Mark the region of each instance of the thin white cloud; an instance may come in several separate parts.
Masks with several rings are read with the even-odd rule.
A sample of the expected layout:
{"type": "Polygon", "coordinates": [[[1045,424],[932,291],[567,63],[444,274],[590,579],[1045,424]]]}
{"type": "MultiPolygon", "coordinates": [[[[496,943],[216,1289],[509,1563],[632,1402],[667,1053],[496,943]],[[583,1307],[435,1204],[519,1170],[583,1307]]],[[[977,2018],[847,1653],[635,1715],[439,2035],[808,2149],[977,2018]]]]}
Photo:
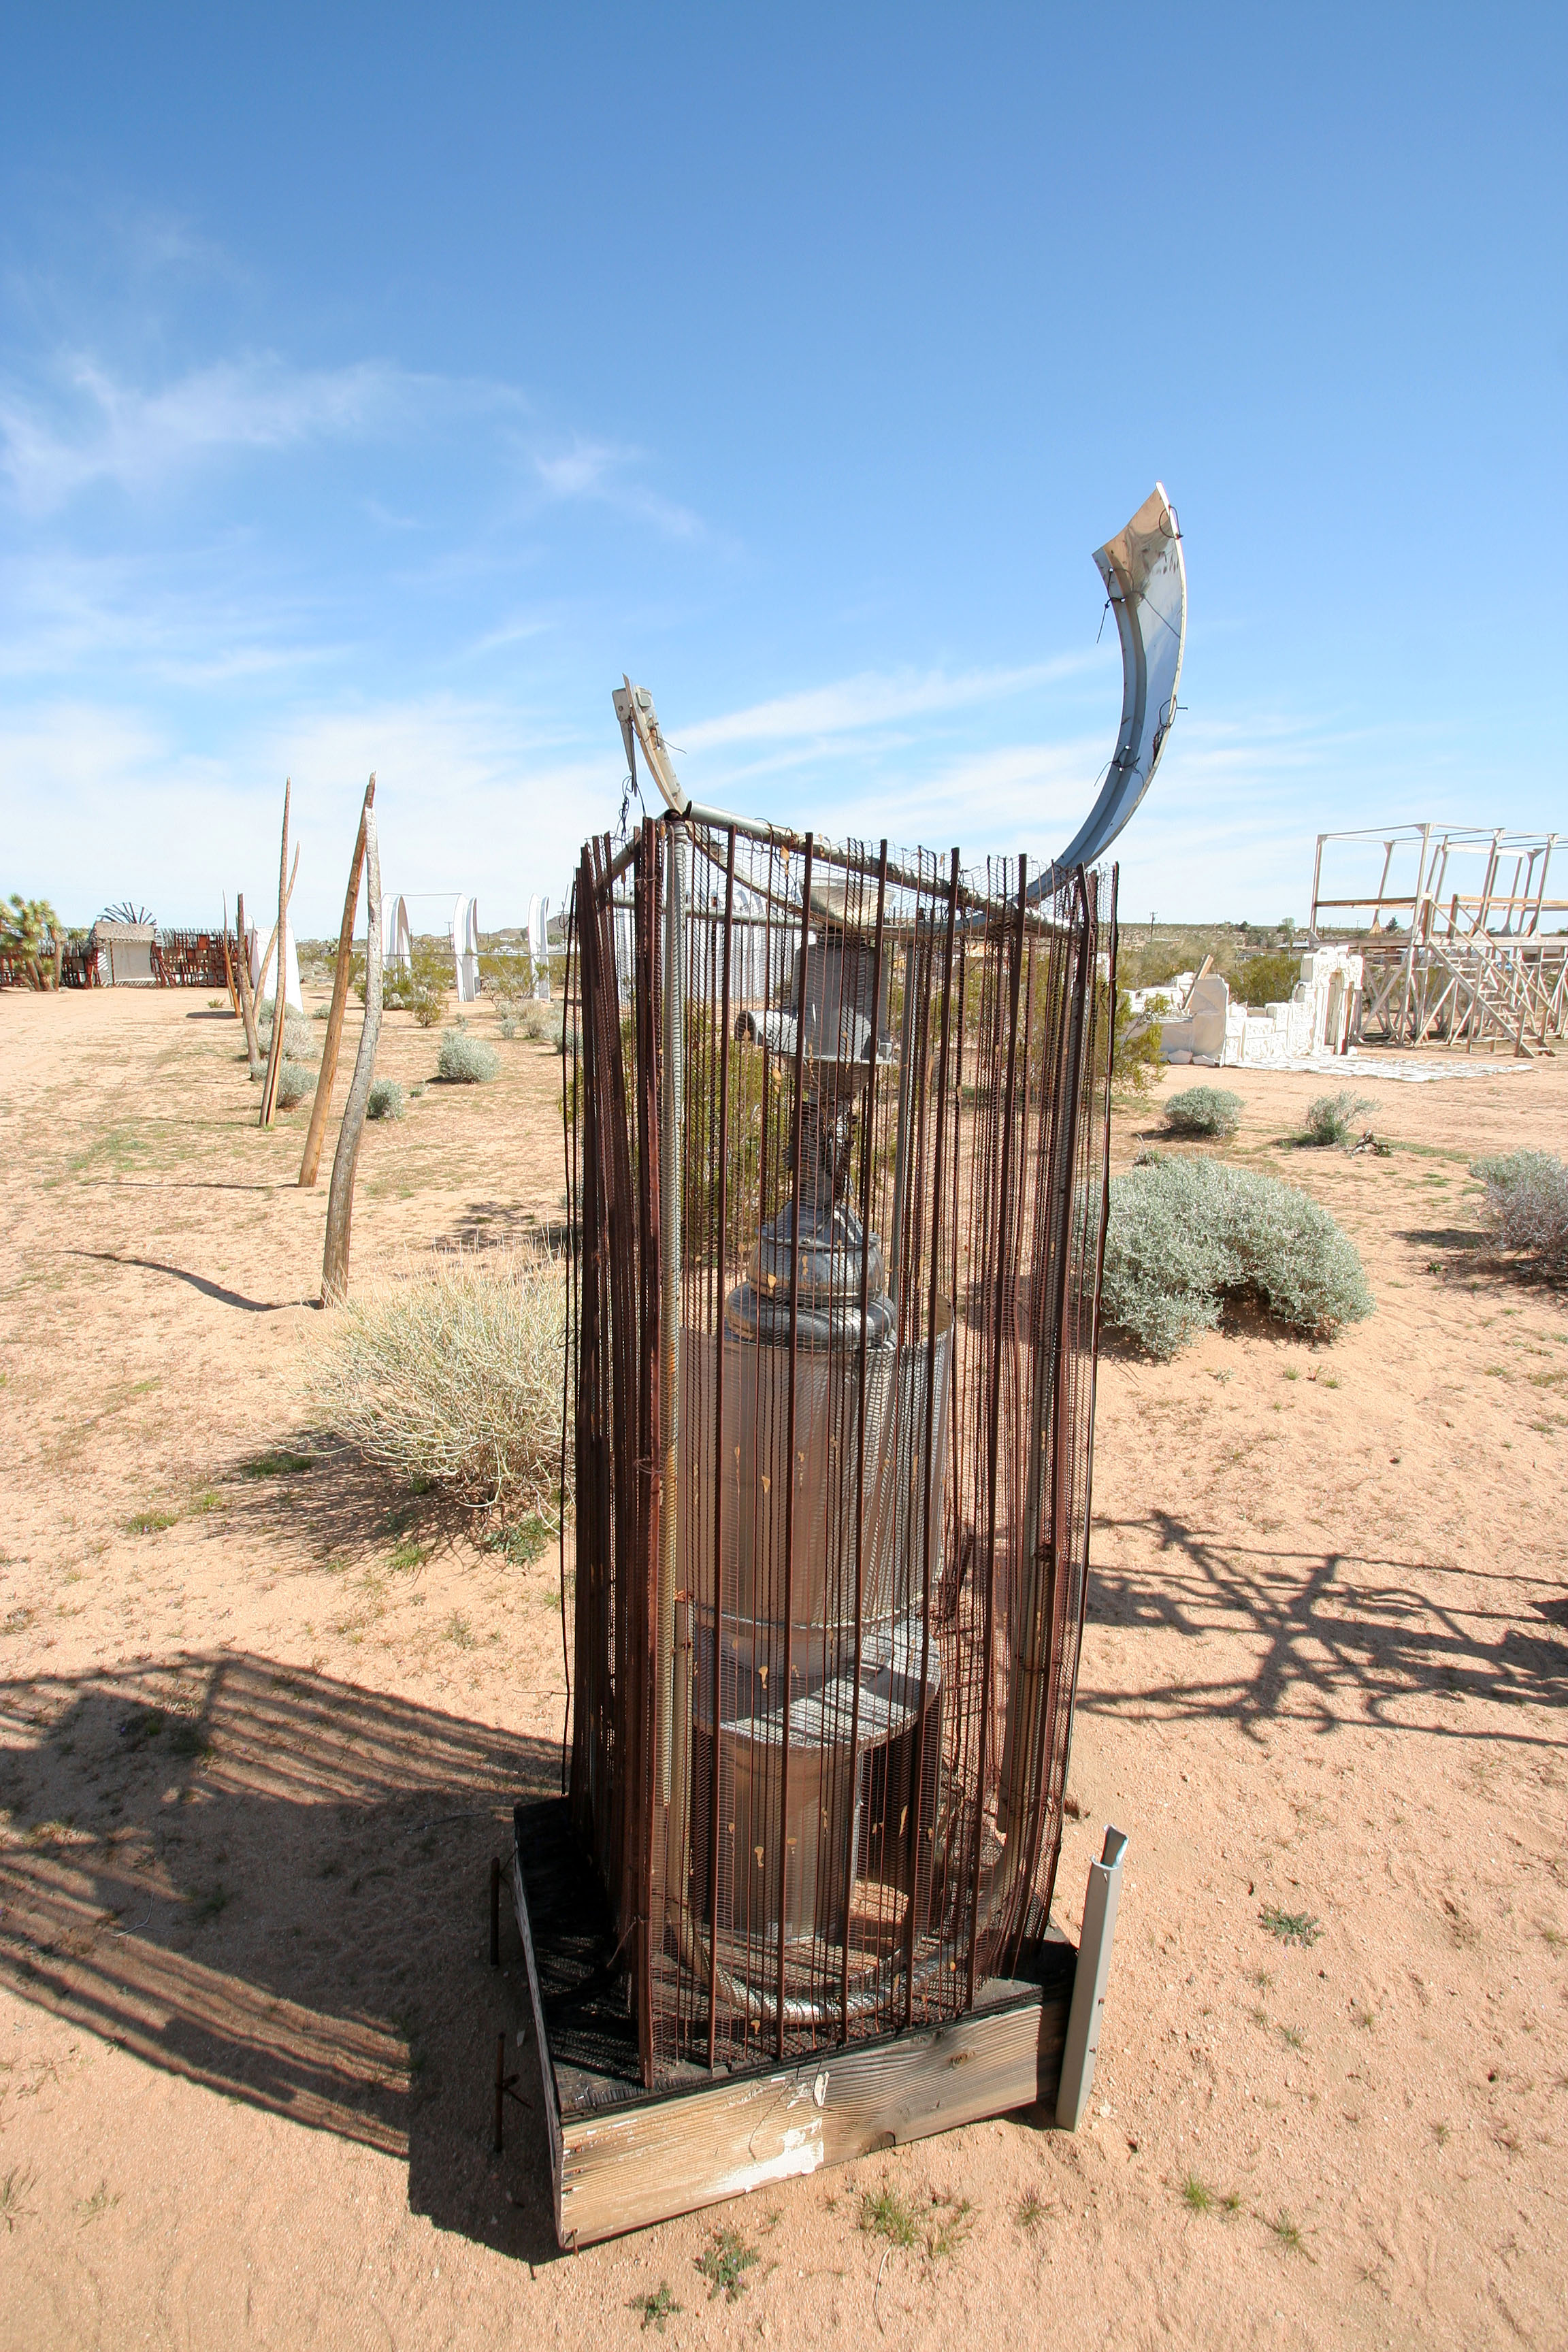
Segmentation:
{"type": "Polygon", "coordinates": [[[689,725],[675,725],[683,750],[695,753],[732,744],[766,741],[786,743],[829,738],[874,727],[902,724],[919,717],[1004,699],[1094,667],[1098,656],[1072,655],[1019,667],[947,673],[941,670],[863,673],[689,725]]]}
{"type": "Polygon", "coordinates": [[[706,539],[710,534],[699,515],[626,477],[629,469],[641,460],[644,452],[607,442],[577,437],[567,448],[554,454],[534,453],[533,467],[542,488],[554,501],[590,500],[606,504],[644,520],[667,536],[679,540],[706,539]]]}
{"type": "Polygon", "coordinates": [[[226,455],[287,449],[308,442],[361,436],[407,415],[424,388],[421,381],[380,362],[364,362],[337,370],[295,371],[272,356],[216,362],[149,392],[123,380],[93,360],[79,355],[60,366],[52,403],[8,388],[0,393],[0,463],[25,512],[52,513],[89,485],[110,482],[135,496],[161,488],[173,477],[226,455]]]}

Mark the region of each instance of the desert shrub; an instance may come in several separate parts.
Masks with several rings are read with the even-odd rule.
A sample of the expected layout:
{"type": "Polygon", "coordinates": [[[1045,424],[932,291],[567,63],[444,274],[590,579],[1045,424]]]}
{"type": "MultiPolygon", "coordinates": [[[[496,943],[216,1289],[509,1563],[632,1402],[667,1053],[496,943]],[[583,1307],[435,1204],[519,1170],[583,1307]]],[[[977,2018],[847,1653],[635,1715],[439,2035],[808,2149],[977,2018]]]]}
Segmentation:
{"type": "Polygon", "coordinates": [[[428,1480],[465,1505],[496,1507],[508,1521],[532,1516],[557,1527],[561,1507],[561,1418],[568,1305],[563,1265],[542,1251],[444,1252],[409,1264],[335,1309],[310,1377],[314,1396],[342,1436],[404,1477],[428,1480]]]}
{"type": "Polygon", "coordinates": [[[501,1015],[498,1023],[499,1034],[505,1040],[511,1041],[517,1034],[517,1022],[510,1013],[501,1015]]]}
{"type": "Polygon", "coordinates": [[[437,1059],[437,1076],[447,1082],[468,1084],[482,1083],[492,1079],[499,1074],[500,1064],[493,1047],[459,1031],[449,1031],[442,1039],[437,1059]]]}
{"type": "Polygon", "coordinates": [[[1374,1107],[1370,1099],[1355,1096],[1350,1089],[1342,1089],[1334,1094],[1317,1097],[1309,1107],[1304,1124],[1304,1132],[1308,1141],[1318,1146],[1339,1145],[1350,1139],[1357,1119],[1370,1114],[1374,1107]]]}
{"type": "Polygon", "coordinates": [[[1224,1138],[1234,1136],[1238,1129],[1244,1102],[1236,1093],[1205,1086],[1191,1087],[1170,1097],[1164,1107],[1166,1121],[1173,1133],[1185,1136],[1224,1138]]]}
{"type": "MultiPolygon", "coordinates": [[[[443,1006],[454,978],[452,953],[448,942],[427,937],[416,937],[412,942],[411,954],[406,960],[392,962],[383,968],[384,1005],[390,1010],[417,1010],[421,1001],[434,999],[443,1006]]],[[[359,994],[363,995],[363,958],[362,950],[356,958],[354,979],[359,994]]]]}
{"type": "Polygon", "coordinates": [[[370,1089],[366,1108],[367,1117],[373,1119],[401,1119],[405,1115],[405,1089],[396,1080],[384,1077],[374,1082],[370,1089]]]}
{"type": "Polygon", "coordinates": [[[330,1002],[319,1005],[314,1009],[310,1017],[315,1021],[325,1022],[330,1018],[331,1008],[330,1002]]]}
{"type": "Polygon", "coordinates": [[[1112,1086],[1139,1097],[1146,1096],[1157,1081],[1163,1066],[1160,1027],[1154,1020],[1138,1028],[1127,988],[1117,987],[1112,1045],[1112,1086]]]}
{"type": "MultiPolygon", "coordinates": [[[[289,1060],[303,1062],[315,1058],[318,1048],[310,1021],[291,1008],[285,1007],[284,1054],[289,1060]]],[[[257,1010],[258,1042],[263,1057],[269,1052],[274,1012],[273,1000],[266,1000],[257,1010]]]]}
{"type": "Polygon", "coordinates": [[[1250,1297],[1274,1319],[1324,1339],[1372,1312],[1373,1305],[1354,1245],[1327,1213],[1300,1191],[1279,1181],[1205,1157],[1174,1156],[1147,1161],[1112,1181],[1104,1278],[1104,1316],[1154,1356],[1170,1359],[1198,1332],[1216,1327],[1226,1299],[1250,1297]]]}
{"type": "Polygon", "coordinates": [[[1233,992],[1250,1007],[1260,1009],[1271,1003],[1289,1001],[1300,978],[1301,956],[1286,951],[1251,957],[1237,963],[1232,983],[1233,992]]]}
{"type": "Polygon", "coordinates": [[[560,1007],[552,1003],[530,1000],[520,1005],[516,1016],[517,1025],[524,1039],[559,1044],[563,1026],[563,1017],[560,1007]]]}
{"type": "Polygon", "coordinates": [[[1559,1155],[1521,1149],[1507,1156],[1480,1159],[1471,1164],[1470,1172],[1485,1185],[1484,1218],[1497,1245],[1533,1261],[1553,1275],[1568,1275],[1568,1166],[1559,1155]]]}
{"type": "Polygon", "coordinates": [[[277,1098],[278,1106],[285,1109],[293,1108],[315,1092],[316,1074],[300,1063],[286,1058],[280,1066],[277,1098]]]}

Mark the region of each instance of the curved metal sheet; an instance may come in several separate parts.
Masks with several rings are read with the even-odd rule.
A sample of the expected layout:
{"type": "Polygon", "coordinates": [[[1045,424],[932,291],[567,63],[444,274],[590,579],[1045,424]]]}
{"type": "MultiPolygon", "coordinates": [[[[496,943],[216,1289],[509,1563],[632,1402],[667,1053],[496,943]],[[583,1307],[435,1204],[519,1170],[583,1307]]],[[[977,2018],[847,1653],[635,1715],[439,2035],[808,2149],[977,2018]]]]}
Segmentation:
{"type": "Polygon", "coordinates": [[[1117,743],[1101,791],[1087,820],[1064,852],[1035,882],[1029,895],[1036,899],[1054,889],[1063,871],[1095,863],[1119,835],[1142,801],[1152,781],[1175,712],[1185,635],[1186,583],[1179,524],[1163,488],[1158,484],[1127,525],[1094,554],[1115,616],[1123,660],[1123,706],[1117,743]]]}

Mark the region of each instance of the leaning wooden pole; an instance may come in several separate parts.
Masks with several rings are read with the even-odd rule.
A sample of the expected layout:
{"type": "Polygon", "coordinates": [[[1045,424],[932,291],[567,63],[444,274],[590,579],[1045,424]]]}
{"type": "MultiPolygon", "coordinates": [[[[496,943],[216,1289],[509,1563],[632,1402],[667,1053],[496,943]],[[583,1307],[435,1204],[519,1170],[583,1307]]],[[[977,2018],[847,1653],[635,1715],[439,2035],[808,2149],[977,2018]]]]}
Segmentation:
{"type": "Polygon", "coordinates": [[[244,1024],[250,1071],[253,1079],[258,1070],[260,1058],[258,1028],[246,940],[243,892],[237,894],[237,925],[239,950],[236,964],[236,976],[241,1017],[244,1024]]]}
{"type": "Polygon", "coordinates": [[[237,1018],[240,1018],[240,1007],[235,975],[234,961],[230,950],[226,891],[224,895],[222,944],[226,982],[232,1014],[237,1018]]]}
{"type": "MultiPolygon", "coordinates": [[[[262,958],[256,991],[258,1003],[264,998],[268,977],[279,935],[279,924],[275,921],[262,958]]],[[[300,851],[297,844],[292,869],[284,903],[285,912],[291,900],[299,869],[300,851]]]]}
{"type": "Polygon", "coordinates": [[[364,1014],[356,1061],[340,1132],[330,1186],[322,1283],[322,1305],[330,1305],[347,1297],[353,1198],[358,1156],[373,1080],[382,1008],[381,880],[374,814],[368,797],[363,817],[367,919],[366,979],[364,1014]]]}
{"type": "Polygon", "coordinates": [[[365,792],[345,898],[331,995],[319,1079],[298,1181],[300,1188],[314,1188],[339,1056],[351,972],[353,932],[365,850],[366,824],[374,799],[375,777],[373,772],[365,792]]]}
{"type": "Polygon", "coordinates": [[[289,803],[292,782],[286,780],[281,841],[279,893],[279,913],[276,935],[278,949],[278,975],[274,984],[272,1029],[258,1122],[266,1129],[274,1124],[286,1027],[287,912],[289,886],[288,863],[289,803]]]}

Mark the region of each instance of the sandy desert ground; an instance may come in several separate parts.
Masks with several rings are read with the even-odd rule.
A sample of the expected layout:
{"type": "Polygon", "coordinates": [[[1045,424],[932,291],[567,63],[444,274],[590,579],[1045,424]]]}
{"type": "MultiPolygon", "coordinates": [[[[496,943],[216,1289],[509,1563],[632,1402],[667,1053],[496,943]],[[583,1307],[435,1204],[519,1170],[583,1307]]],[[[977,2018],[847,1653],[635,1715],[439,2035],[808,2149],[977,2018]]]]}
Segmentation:
{"type": "MultiPolygon", "coordinates": [[[[1092,1591],[1062,1872],[1069,1927],[1106,1820],[1132,1841],[1093,2116],[1075,2138],[1027,2114],[965,2130],[574,2257],[555,2251],[531,2043],[504,2158],[489,2152],[494,2036],[522,2027],[527,1998],[512,1928],[499,1977],[487,1966],[485,1884],[515,1796],[554,1776],[563,1698],[554,1557],[520,1568],[450,1514],[322,1445],[300,1381],[326,1319],[314,1310],[326,1193],[294,1187],[305,1111],[260,1134],[232,1022],[190,993],[0,994],[0,2346],[194,2347],[628,2344],[642,2338],[640,2299],[668,2287],[668,2344],[1471,2346],[1568,2344],[1568,1601],[1562,1481],[1568,1445],[1568,1302],[1486,1259],[1466,1162],[1479,1150],[1568,1147],[1568,1057],[1373,1090],[1387,1159],[1291,1149],[1312,1077],[1246,1074],[1239,1157],[1298,1181],[1341,1216],[1364,1254],[1379,1311],[1329,1349],[1235,1328],[1159,1368],[1111,1349],[1101,1370],[1092,1591]],[[970,2208],[950,2252],[894,2248],[859,2228],[861,2194],[884,2184],[937,2214],[970,2208]],[[723,2221],[757,2254],[738,2301],[712,2300],[696,2264],[723,2221]],[[1259,1923],[1268,1904],[1321,1921],[1312,1947],[1279,1943],[1259,1923]]],[[[499,1239],[561,1211],[558,1065],[546,1046],[513,1042],[494,1087],[431,1089],[366,1140],[355,1222],[358,1269],[439,1241],[499,1239]]],[[[409,1081],[433,1071],[436,1039],[395,1016],[382,1067],[409,1081]]],[[[1147,1107],[1117,1120],[1119,1160],[1158,1119],[1147,1107]]]]}

